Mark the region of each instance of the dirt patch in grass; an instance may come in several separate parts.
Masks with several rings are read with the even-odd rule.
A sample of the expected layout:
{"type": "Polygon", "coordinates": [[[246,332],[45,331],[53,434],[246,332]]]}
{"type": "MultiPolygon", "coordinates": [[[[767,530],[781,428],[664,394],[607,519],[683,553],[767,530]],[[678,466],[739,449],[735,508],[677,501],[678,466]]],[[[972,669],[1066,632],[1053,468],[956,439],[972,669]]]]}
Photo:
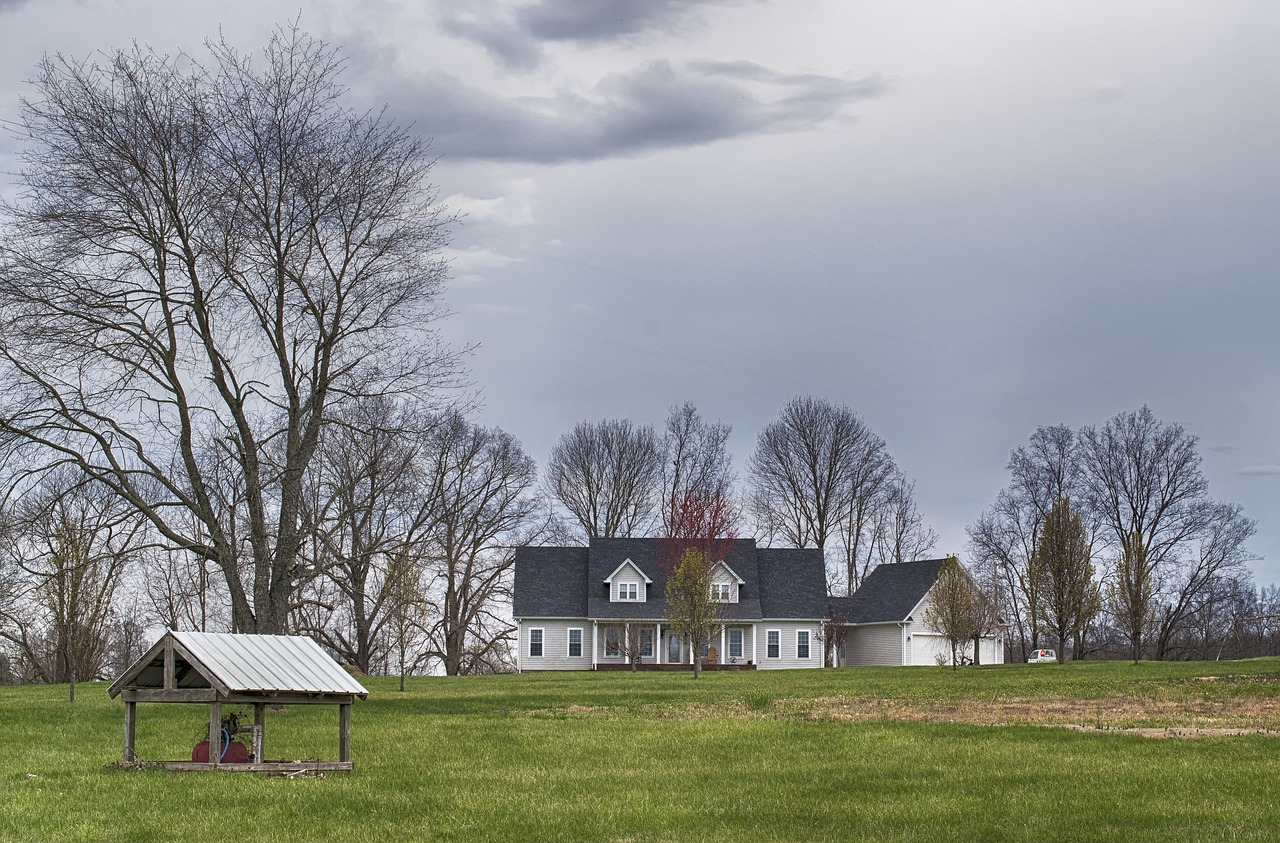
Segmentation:
{"type": "Polygon", "coordinates": [[[1155,737],[1189,738],[1215,735],[1272,734],[1280,736],[1280,710],[1273,701],[1248,698],[1225,700],[1142,700],[1122,698],[1086,700],[1052,699],[1005,699],[941,703],[841,698],[779,701],[778,713],[816,720],[880,720],[978,725],[1035,725],[1063,727],[1081,731],[1120,732],[1155,737]]]}

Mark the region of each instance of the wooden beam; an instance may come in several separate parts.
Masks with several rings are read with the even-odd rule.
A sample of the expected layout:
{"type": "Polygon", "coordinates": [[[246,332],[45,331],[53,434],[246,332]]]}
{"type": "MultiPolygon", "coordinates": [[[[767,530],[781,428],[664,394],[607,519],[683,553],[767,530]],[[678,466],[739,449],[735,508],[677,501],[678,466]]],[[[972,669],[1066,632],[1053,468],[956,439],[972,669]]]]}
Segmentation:
{"type": "Polygon", "coordinates": [[[221,703],[216,700],[210,704],[209,741],[209,763],[217,766],[221,753],[221,703]]]}
{"type": "Polygon", "coordinates": [[[123,762],[131,762],[135,760],[136,716],[136,702],[126,701],[124,719],[123,752],[123,762]]]}
{"type": "Polygon", "coordinates": [[[294,773],[348,771],[355,769],[352,762],[315,761],[280,761],[216,764],[185,761],[135,762],[129,766],[136,768],[148,768],[161,767],[168,770],[183,771],[254,772],[267,773],[294,773]]]}
{"type": "Polygon", "coordinates": [[[339,708],[339,762],[351,762],[351,704],[342,704],[339,708]]]}
{"type": "Polygon", "coordinates": [[[122,697],[126,703],[133,702],[162,703],[210,703],[217,699],[217,693],[212,688],[171,689],[142,689],[130,689],[123,692],[122,697]]]}

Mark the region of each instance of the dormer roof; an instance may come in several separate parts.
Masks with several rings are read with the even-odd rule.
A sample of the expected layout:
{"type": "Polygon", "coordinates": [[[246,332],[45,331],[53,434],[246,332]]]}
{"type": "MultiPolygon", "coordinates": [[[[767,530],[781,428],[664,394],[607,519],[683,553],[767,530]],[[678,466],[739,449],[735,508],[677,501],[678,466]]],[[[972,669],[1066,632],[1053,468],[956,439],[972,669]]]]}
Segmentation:
{"type": "Polygon", "coordinates": [[[646,584],[652,584],[653,580],[634,562],[629,557],[619,565],[614,570],[608,577],[604,578],[604,582],[611,583],[616,576],[625,568],[629,566],[637,572],[644,580],[646,584]]]}

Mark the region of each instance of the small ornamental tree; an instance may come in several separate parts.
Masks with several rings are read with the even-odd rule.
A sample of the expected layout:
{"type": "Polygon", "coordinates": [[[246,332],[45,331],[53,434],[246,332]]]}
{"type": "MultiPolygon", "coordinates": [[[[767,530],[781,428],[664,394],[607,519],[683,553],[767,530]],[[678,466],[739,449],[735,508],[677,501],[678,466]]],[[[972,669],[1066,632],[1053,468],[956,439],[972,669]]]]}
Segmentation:
{"type": "Polygon", "coordinates": [[[924,614],[925,625],[946,638],[951,651],[951,664],[954,670],[960,662],[967,644],[974,638],[974,631],[980,624],[978,605],[981,598],[976,588],[955,555],[948,555],[931,590],[930,604],[924,614]]]}
{"type": "Polygon", "coordinates": [[[1044,626],[1056,639],[1059,663],[1065,661],[1067,641],[1081,632],[1093,618],[1099,603],[1092,562],[1092,547],[1089,535],[1079,512],[1072,505],[1069,497],[1061,497],[1054,505],[1044,520],[1035,554],[1034,571],[1041,581],[1038,590],[1043,598],[1044,626]]]}
{"type": "Polygon", "coordinates": [[[712,575],[716,564],[724,560],[735,542],[728,536],[737,520],[737,511],[722,492],[701,493],[689,492],[675,501],[667,518],[666,535],[660,541],[660,563],[667,574],[665,593],[667,604],[664,617],[671,630],[691,647],[694,680],[701,674],[701,651],[719,627],[722,604],[711,597],[712,575]]]}

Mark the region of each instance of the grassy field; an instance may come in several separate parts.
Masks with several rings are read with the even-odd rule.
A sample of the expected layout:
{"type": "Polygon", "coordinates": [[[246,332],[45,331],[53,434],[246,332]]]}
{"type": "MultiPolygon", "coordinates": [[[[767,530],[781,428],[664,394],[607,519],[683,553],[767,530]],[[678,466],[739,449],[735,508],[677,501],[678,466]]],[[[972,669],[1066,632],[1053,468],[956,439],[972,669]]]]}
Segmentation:
{"type": "MultiPolygon", "coordinates": [[[[354,707],[354,772],[312,779],[111,769],[119,755],[123,704],[107,700],[104,685],[79,685],[75,704],[67,703],[65,686],[0,688],[0,840],[400,840],[995,840],[1276,840],[1280,834],[1280,658],[1235,662],[1164,664],[1087,663],[1067,665],[712,673],[693,683],[687,674],[559,674],[416,680],[401,694],[392,679],[369,678],[370,699],[354,707]]],[[[336,709],[296,707],[268,717],[269,758],[336,758],[336,709]]],[[[138,754],[144,759],[185,758],[205,727],[202,706],[150,706],[139,708],[138,754]]]]}

